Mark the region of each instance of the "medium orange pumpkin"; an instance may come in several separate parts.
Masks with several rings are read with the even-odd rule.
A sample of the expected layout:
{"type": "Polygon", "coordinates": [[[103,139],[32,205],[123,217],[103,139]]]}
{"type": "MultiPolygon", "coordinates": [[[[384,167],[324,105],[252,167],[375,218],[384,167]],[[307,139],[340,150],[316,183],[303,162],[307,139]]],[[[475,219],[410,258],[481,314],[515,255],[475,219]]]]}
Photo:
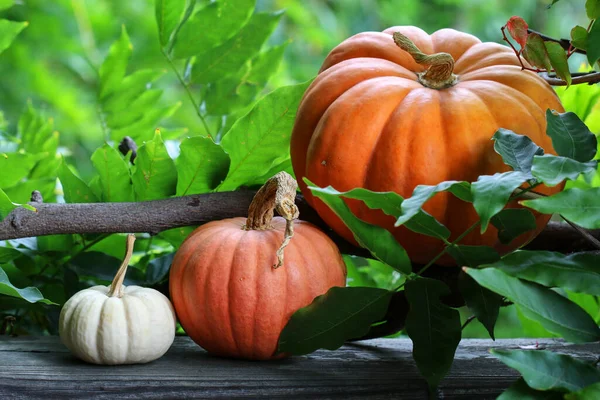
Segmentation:
{"type": "Polygon", "coordinates": [[[345,286],[346,269],[340,253],[335,244],[320,230],[307,222],[298,221],[292,226],[292,219],[297,217],[297,209],[293,202],[298,184],[287,173],[280,173],[273,178],[258,192],[249,210],[249,218],[235,218],[210,222],[198,228],[188,236],[175,255],[170,272],[170,295],[179,320],[188,335],[198,344],[209,352],[221,356],[260,360],[283,356],[276,353],[279,336],[292,314],[299,309],[311,303],[314,298],[325,293],[333,286],[345,286]],[[276,202],[279,213],[287,219],[277,217],[273,219],[273,209],[276,202]],[[285,259],[277,257],[282,256],[285,246],[285,259]]]}
{"type": "MultiPolygon", "coordinates": [[[[418,184],[432,185],[449,180],[475,181],[479,175],[490,175],[510,169],[494,151],[491,137],[501,127],[528,136],[549,153],[554,154],[550,138],[545,134],[546,126],[545,113],[548,108],[563,112],[563,108],[551,87],[534,72],[523,71],[512,49],[495,43],[483,43],[474,36],[451,29],[442,29],[429,35],[417,27],[401,26],[378,32],[360,33],[344,41],[330,52],[315,80],[307,90],[299,107],[291,141],[291,154],[294,171],[306,199],[333,229],[348,240],[355,243],[351,233],[326,205],[312,196],[302,179],[306,177],[320,187],[330,185],[341,192],[360,187],[376,191],[393,191],[408,198],[418,184]],[[412,55],[398,46],[411,46],[402,35],[413,41],[412,55]]],[[[394,219],[355,200],[346,202],[358,217],[388,229],[406,249],[413,262],[426,263],[444,247],[441,241],[412,232],[403,227],[394,228],[394,219]]],[[[424,209],[449,228],[453,240],[479,219],[472,205],[442,192],[425,204],[424,209]]],[[[492,246],[502,253],[526,243],[542,230],[550,216],[536,214],[538,230],[521,235],[508,246],[499,244],[496,228],[491,227],[481,236],[477,230],[465,237],[461,244],[492,246]]],[[[453,265],[454,260],[445,256],[438,264],[453,265]]],[[[561,188],[539,188],[542,193],[553,193],[561,188]]]]}

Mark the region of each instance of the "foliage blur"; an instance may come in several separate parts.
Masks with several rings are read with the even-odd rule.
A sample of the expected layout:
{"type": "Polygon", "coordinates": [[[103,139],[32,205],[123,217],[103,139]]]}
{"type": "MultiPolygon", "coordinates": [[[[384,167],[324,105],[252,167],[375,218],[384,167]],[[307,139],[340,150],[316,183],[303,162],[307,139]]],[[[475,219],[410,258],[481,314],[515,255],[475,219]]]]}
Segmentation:
{"type": "MultiPolygon", "coordinates": [[[[9,131],[16,130],[16,123],[28,100],[54,119],[56,129],[60,132],[63,151],[72,154],[74,164],[85,179],[93,172],[89,156],[105,139],[98,116],[96,99],[97,71],[112,42],[118,38],[122,24],[126,27],[134,49],[129,69],[155,68],[170,69],[158,45],[153,0],[21,0],[13,7],[0,13],[0,17],[31,23],[10,48],[1,55],[0,63],[0,109],[4,112],[9,131]]],[[[268,43],[272,45],[289,42],[282,64],[266,90],[286,84],[306,81],[316,75],[323,59],[332,48],[346,38],[361,31],[381,30],[394,25],[416,25],[429,32],[446,27],[451,27],[471,33],[486,41],[501,41],[500,28],[511,15],[519,15],[529,21],[531,27],[552,36],[568,37],[571,26],[586,23],[582,2],[571,0],[562,1],[546,10],[549,0],[404,0],[258,0],[257,9],[271,11],[285,8],[285,16],[268,43]]],[[[164,107],[181,101],[182,105],[172,117],[161,122],[164,127],[186,127],[192,136],[203,131],[193,108],[170,70],[157,83],[167,91],[160,101],[164,107]]],[[[198,7],[210,0],[198,0],[198,7]]]]}

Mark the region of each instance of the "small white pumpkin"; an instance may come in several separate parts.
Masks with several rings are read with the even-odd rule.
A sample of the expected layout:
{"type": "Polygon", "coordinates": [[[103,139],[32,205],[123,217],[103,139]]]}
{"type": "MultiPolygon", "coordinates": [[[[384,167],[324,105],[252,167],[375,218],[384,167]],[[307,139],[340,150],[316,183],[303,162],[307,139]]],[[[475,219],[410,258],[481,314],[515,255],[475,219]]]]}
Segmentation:
{"type": "Polygon", "coordinates": [[[153,289],[136,286],[124,287],[123,282],[129,261],[132,255],[135,236],[130,234],[127,239],[127,251],[123,262],[110,286],[96,286],[80,291],[68,300],[61,311],[59,323],[59,334],[63,343],[76,357],[91,363],[112,365],[121,364],[147,363],[160,357],[167,351],[174,341],[176,326],[176,316],[171,302],[161,293],[153,289]]]}

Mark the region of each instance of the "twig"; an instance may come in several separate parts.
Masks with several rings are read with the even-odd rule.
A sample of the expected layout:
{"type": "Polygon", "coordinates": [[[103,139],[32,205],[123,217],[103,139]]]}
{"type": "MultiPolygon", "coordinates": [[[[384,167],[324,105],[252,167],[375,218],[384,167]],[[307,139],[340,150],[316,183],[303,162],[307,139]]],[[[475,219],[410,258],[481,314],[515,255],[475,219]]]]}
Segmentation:
{"type": "MultiPolygon", "coordinates": [[[[533,33],[538,35],[545,41],[555,42],[559,44],[564,50],[569,51],[569,50],[571,46],[571,41],[568,39],[556,39],[548,36],[544,34],[531,29],[528,29],[528,33],[533,33]]],[[[580,50],[582,49],[574,48],[576,49],[572,52],[583,54],[587,54],[585,50],[580,50]]]]}
{"type": "Polygon", "coordinates": [[[561,218],[574,229],[586,240],[595,247],[595,248],[600,250],[600,241],[597,239],[592,235],[585,229],[579,226],[568,220],[568,219],[561,215],[561,218]]]}
{"type": "Polygon", "coordinates": [[[461,328],[461,330],[464,330],[476,317],[475,315],[471,315],[471,316],[467,318],[467,319],[463,324],[461,328]]]}
{"type": "MultiPolygon", "coordinates": [[[[586,83],[590,84],[600,83],[600,72],[593,71],[593,72],[586,73],[576,76],[572,78],[571,84],[581,84],[586,83]]],[[[541,72],[540,75],[546,82],[553,86],[566,86],[567,82],[559,78],[552,77],[546,72],[541,72]]]]}

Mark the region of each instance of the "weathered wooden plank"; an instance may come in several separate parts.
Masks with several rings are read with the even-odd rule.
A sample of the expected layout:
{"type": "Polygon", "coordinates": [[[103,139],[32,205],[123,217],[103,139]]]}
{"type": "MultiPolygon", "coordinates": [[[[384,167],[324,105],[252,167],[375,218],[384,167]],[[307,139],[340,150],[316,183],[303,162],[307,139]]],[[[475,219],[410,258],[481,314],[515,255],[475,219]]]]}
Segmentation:
{"type": "MultiPolygon", "coordinates": [[[[402,339],[380,339],[347,345],[336,351],[319,351],[310,355],[271,362],[252,362],[211,357],[187,338],[178,337],[169,352],[159,360],[148,364],[116,367],[89,365],[74,358],[60,343],[58,337],[21,337],[17,338],[0,338],[0,399],[73,398],[123,399],[142,398],[154,399],[169,398],[238,398],[245,397],[290,398],[318,398],[427,399],[427,389],[411,357],[411,341],[402,339]]],[[[491,347],[516,348],[535,344],[536,340],[462,340],[450,375],[442,381],[438,396],[445,399],[493,399],[517,378],[517,372],[505,366],[488,353],[491,347]]],[[[539,346],[593,361],[600,352],[600,344],[575,345],[556,340],[539,340],[539,346]]]]}

